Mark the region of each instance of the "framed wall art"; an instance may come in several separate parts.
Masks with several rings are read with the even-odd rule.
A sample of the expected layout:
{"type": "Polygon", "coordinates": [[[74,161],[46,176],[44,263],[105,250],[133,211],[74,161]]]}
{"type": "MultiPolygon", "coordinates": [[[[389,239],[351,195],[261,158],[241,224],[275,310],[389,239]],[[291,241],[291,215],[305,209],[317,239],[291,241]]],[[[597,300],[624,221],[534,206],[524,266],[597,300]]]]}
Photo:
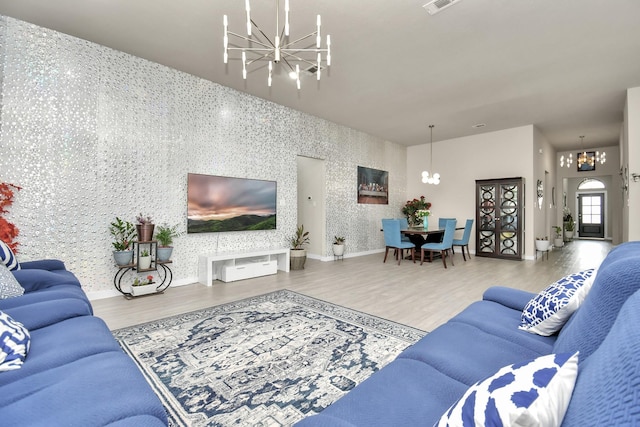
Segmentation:
{"type": "Polygon", "coordinates": [[[388,171],[384,171],[365,167],[358,166],[358,180],[357,184],[358,204],[388,204],[388,184],[389,180],[388,171]]]}

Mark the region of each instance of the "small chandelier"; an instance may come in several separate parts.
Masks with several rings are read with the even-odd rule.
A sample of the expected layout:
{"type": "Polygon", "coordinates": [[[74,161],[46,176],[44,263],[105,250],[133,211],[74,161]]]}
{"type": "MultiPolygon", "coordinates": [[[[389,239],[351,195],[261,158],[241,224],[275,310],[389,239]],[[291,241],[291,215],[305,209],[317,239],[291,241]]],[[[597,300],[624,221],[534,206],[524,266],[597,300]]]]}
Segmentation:
{"type": "Polygon", "coordinates": [[[573,157],[571,152],[565,159],[565,156],[563,154],[560,158],[560,167],[565,167],[570,168],[573,162],[573,157]]]}
{"type": "Polygon", "coordinates": [[[602,164],[606,163],[606,152],[602,152],[596,151],[595,156],[588,156],[586,151],[583,147],[583,142],[584,136],[580,136],[581,140],[581,147],[583,148],[583,152],[578,154],[577,160],[578,168],[585,164],[593,168],[596,162],[602,164]]]}
{"type": "MultiPolygon", "coordinates": [[[[428,184],[438,185],[440,182],[440,174],[436,172],[431,175],[426,170],[422,172],[422,182],[428,184]]],[[[434,125],[429,125],[430,131],[430,165],[429,169],[433,172],[432,160],[433,160],[432,146],[433,140],[433,131],[434,125]]]]}
{"type": "Polygon", "coordinates": [[[290,77],[296,81],[298,91],[301,87],[300,78],[301,66],[309,72],[316,74],[317,80],[321,78],[321,71],[324,67],[322,54],[325,54],[324,63],[328,68],[331,64],[331,43],[330,36],[326,35],[326,47],[321,49],[321,16],[317,15],[315,31],[305,36],[293,40],[289,39],[289,0],[285,0],[284,7],[284,25],[280,31],[280,1],[276,0],[276,35],[271,39],[265,34],[251,18],[250,0],[245,0],[246,20],[246,36],[229,31],[227,14],[223,16],[224,34],[224,64],[228,63],[230,51],[241,51],[241,58],[231,58],[242,60],[242,68],[243,78],[247,79],[247,68],[256,63],[268,62],[268,74],[267,83],[271,88],[274,66],[279,64],[287,69],[290,77]],[[244,46],[239,46],[229,43],[229,35],[247,44],[244,46]],[[302,42],[310,38],[314,38],[312,45],[303,46],[302,42]]]}

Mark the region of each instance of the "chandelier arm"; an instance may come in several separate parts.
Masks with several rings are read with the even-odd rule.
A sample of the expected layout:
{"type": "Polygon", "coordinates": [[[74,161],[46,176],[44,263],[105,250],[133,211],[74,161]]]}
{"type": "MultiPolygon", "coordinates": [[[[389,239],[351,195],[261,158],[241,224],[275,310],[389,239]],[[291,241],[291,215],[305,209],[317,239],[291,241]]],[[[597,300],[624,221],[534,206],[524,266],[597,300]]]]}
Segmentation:
{"type": "MultiPolygon", "coordinates": [[[[273,45],[270,40],[266,39],[269,43],[270,44],[265,43],[258,39],[252,37],[250,38],[247,37],[242,35],[230,32],[228,34],[239,38],[243,40],[248,42],[255,43],[266,48],[268,48],[273,49],[273,45]]],[[[246,48],[248,47],[243,48],[238,46],[238,48],[245,50],[251,50],[254,48],[246,48]]]]}
{"type": "Polygon", "coordinates": [[[310,37],[316,36],[317,32],[316,30],[316,32],[308,34],[308,35],[301,37],[295,40],[282,45],[282,47],[283,49],[293,45],[302,41],[310,37]]]}
{"type": "Polygon", "coordinates": [[[274,42],[272,42],[270,38],[261,30],[253,20],[251,20],[252,25],[256,28],[259,32],[268,42],[271,46],[271,47],[275,48],[276,47],[274,42]]]}
{"type": "Polygon", "coordinates": [[[311,65],[317,65],[317,61],[303,58],[296,55],[288,54],[284,54],[283,57],[284,59],[285,55],[288,59],[292,60],[291,59],[311,65]]]}

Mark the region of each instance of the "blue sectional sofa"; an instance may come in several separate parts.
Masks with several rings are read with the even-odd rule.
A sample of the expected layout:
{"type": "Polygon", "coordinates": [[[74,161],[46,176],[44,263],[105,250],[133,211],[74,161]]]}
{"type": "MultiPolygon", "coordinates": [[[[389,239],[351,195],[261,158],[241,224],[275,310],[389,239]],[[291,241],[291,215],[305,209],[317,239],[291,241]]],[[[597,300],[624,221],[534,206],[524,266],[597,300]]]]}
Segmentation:
{"type": "Polygon", "coordinates": [[[24,295],[0,300],[0,310],[25,326],[31,335],[30,349],[21,369],[0,372],[0,424],[10,426],[121,426],[167,426],[167,418],[163,407],[131,358],[124,354],[103,321],[93,316],[92,307],[77,279],[59,260],[44,260],[21,263],[21,269],[11,272],[25,290],[24,295]]]}
{"type": "Polygon", "coordinates": [[[298,423],[298,427],[411,426],[432,426],[471,386],[508,365],[550,354],[579,352],[578,373],[562,425],[566,427],[640,425],[640,283],[640,242],[629,242],[614,248],[600,266],[592,286],[584,301],[559,332],[550,336],[540,336],[518,329],[523,309],[535,294],[504,287],[494,287],[487,290],[482,300],[474,303],[403,352],[393,361],[319,414],[305,418],[298,423]]]}

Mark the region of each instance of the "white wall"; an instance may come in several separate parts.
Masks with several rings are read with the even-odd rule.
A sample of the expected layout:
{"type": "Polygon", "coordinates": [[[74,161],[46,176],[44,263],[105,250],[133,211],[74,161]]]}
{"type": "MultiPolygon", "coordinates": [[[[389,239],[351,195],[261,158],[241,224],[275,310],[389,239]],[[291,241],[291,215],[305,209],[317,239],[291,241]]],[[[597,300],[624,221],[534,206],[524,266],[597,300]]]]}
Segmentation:
{"type": "MultiPolygon", "coordinates": [[[[455,217],[461,222],[467,219],[475,219],[475,180],[482,179],[521,177],[525,179],[525,223],[524,245],[526,258],[534,258],[534,210],[528,207],[534,206],[533,194],[535,189],[534,168],[531,154],[534,150],[534,127],[530,125],[521,127],[448,140],[433,142],[433,170],[441,174],[441,184],[436,186],[421,183],[421,172],[429,167],[429,144],[407,147],[407,199],[423,195],[433,204],[432,213],[435,220],[440,217],[455,217]]],[[[475,251],[475,234],[471,234],[470,249],[475,251]]],[[[433,135],[438,135],[436,125],[433,135]]]]}
{"type": "Polygon", "coordinates": [[[114,263],[108,225],[117,216],[133,221],[137,213],[151,214],[157,223],[180,224],[181,230],[186,230],[186,178],[188,172],[272,180],[278,181],[277,231],[190,234],[175,239],[173,256],[174,284],[184,284],[196,281],[198,254],[216,251],[233,251],[271,246],[287,247],[287,238],[295,232],[297,217],[297,185],[296,160],[299,155],[325,160],[325,200],[327,229],[325,235],[311,237],[319,242],[325,241],[325,257],[331,255],[330,242],[335,234],[345,235],[348,254],[379,252],[384,246],[380,225],[381,218],[395,215],[406,195],[406,147],[311,116],[127,54],[0,15],[0,78],[2,82],[0,134],[0,180],[21,185],[7,219],[19,227],[20,260],[59,258],[75,273],[91,298],[113,295],[114,263]],[[357,205],[357,166],[364,166],[389,171],[391,190],[389,205],[357,205]]]}
{"type": "Polygon", "coordinates": [[[306,231],[309,231],[310,243],[306,248],[309,256],[321,257],[326,251],[325,239],[322,237],[326,235],[326,218],[325,191],[326,187],[325,168],[325,164],[324,160],[298,156],[297,160],[298,190],[298,201],[297,199],[298,212],[297,225],[304,225],[306,231]]]}
{"type": "Polygon", "coordinates": [[[625,240],[640,240],[640,194],[640,180],[634,182],[632,174],[640,175],[640,87],[628,89],[625,110],[625,126],[623,134],[625,139],[622,141],[623,151],[622,162],[628,173],[628,193],[626,194],[624,232],[625,240]]]}

